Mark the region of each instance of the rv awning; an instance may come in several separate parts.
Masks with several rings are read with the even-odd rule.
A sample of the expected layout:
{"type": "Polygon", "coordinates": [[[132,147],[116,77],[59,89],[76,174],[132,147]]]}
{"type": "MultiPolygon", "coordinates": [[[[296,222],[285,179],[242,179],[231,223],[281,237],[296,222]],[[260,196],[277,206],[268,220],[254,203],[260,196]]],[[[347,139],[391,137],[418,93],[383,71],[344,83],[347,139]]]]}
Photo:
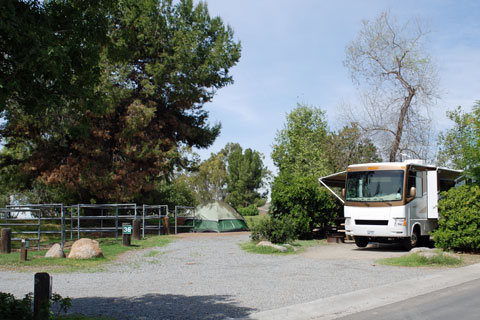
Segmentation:
{"type": "Polygon", "coordinates": [[[324,184],[330,187],[337,187],[344,188],[347,175],[347,171],[343,171],[334,174],[319,178],[323,184],[324,184]]]}
{"type": "Polygon", "coordinates": [[[347,174],[347,170],[342,172],[336,173],[331,175],[319,178],[319,182],[324,186],[336,197],[344,204],[344,200],[330,188],[333,187],[337,187],[344,188],[347,174]]]}
{"type": "Polygon", "coordinates": [[[461,170],[457,170],[439,167],[437,170],[438,171],[438,175],[440,180],[450,180],[455,181],[461,177],[463,173],[463,171],[461,170]]]}

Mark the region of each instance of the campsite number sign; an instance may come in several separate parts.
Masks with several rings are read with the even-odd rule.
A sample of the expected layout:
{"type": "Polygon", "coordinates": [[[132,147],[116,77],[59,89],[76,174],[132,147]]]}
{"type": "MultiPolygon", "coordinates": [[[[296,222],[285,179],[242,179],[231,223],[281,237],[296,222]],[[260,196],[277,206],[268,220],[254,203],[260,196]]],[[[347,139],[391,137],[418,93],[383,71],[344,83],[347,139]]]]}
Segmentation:
{"type": "Polygon", "coordinates": [[[123,228],[123,234],[132,234],[132,225],[124,225],[123,228]]]}

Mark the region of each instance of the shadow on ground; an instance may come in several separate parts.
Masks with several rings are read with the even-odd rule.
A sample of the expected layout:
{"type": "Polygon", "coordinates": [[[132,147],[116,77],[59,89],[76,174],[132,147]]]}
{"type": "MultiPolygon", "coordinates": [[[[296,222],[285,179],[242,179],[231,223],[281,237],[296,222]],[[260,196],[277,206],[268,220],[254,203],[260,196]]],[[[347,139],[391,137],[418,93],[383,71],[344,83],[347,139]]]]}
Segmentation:
{"type": "Polygon", "coordinates": [[[249,314],[259,310],[238,306],[231,296],[220,295],[202,296],[169,295],[155,294],[148,294],[143,296],[133,297],[100,297],[78,298],[72,299],[72,307],[68,312],[74,314],[80,314],[92,316],[104,316],[111,317],[115,319],[204,319],[214,319],[237,318],[245,317],[249,314]]]}

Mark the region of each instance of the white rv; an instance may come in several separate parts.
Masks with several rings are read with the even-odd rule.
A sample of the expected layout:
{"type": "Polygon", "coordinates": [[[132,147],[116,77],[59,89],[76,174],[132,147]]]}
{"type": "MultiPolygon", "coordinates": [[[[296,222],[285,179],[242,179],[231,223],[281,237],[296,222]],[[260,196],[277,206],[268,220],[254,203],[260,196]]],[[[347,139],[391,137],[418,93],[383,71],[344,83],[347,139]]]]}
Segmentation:
{"type": "Polygon", "coordinates": [[[428,239],[430,232],[437,227],[439,217],[438,208],[438,199],[440,191],[444,191],[456,185],[461,175],[462,171],[426,165],[423,160],[410,160],[405,162],[375,163],[349,165],[346,171],[320,178],[319,181],[344,203],[345,231],[347,236],[353,236],[357,247],[366,247],[369,241],[382,242],[400,241],[406,249],[417,246],[421,240],[428,239]],[[338,187],[342,189],[342,197],[338,196],[330,187],[338,187]]]}

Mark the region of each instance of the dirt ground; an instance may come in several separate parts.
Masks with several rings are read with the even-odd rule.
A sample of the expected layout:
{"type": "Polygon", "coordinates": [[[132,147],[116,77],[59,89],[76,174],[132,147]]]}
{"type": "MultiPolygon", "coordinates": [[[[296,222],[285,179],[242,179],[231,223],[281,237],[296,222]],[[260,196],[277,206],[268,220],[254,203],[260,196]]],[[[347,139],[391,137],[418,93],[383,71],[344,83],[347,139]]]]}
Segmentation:
{"type": "Polygon", "coordinates": [[[353,241],[347,241],[344,243],[329,243],[325,245],[312,247],[300,254],[306,258],[319,259],[332,259],[367,260],[374,259],[372,260],[401,256],[407,253],[399,244],[384,244],[372,243],[364,248],[358,248],[353,241]]]}

